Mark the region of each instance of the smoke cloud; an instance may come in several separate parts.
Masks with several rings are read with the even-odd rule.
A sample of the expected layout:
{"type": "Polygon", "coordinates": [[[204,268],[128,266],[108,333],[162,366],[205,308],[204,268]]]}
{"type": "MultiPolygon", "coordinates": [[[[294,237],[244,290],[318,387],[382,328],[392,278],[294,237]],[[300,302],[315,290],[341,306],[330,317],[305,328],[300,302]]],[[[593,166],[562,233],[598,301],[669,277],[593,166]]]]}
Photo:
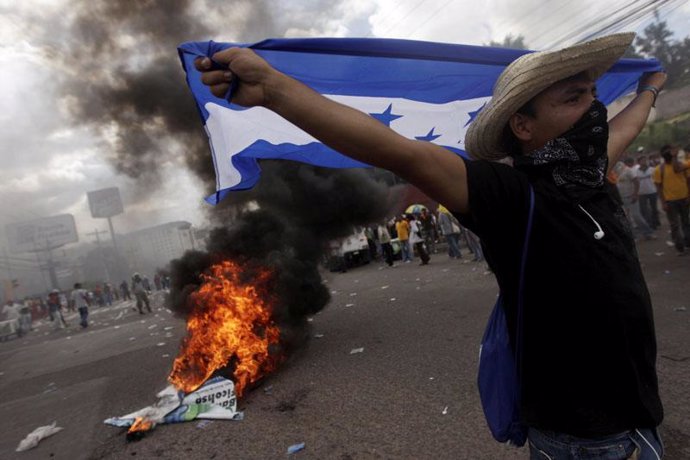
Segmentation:
{"type": "Polygon", "coordinates": [[[230,225],[219,227],[212,231],[206,253],[189,251],[183,258],[172,262],[172,289],[169,300],[175,312],[184,317],[195,307],[188,302],[188,294],[199,287],[201,274],[213,263],[227,258],[244,264],[246,276],[251,279],[256,269],[267,267],[275,274],[271,284],[273,293],[278,300],[272,316],[282,331],[282,344],[287,349],[297,346],[306,338],[307,318],[323,309],[330,299],[329,291],[323,283],[319,270],[319,264],[329,241],[350,234],[354,225],[363,225],[383,219],[389,208],[388,189],[386,185],[373,181],[366,170],[329,170],[288,162],[265,162],[262,180],[254,189],[239,199],[256,201],[259,210],[242,212],[230,225]]]}
{"type": "MultiPolygon", "coordinates": [[[[192,98],[186,87],[175,48],[182,42],[207,39],[250,42],[269,37],[307,33],[327,35],[342,35],[348,33],[347,25],[329,19],[329,9],[339,9],[332,17],[341,17],[347,2],[332,4],[321,0],[312,2],[302,9],[273,2],[241,0],[226,1],[154,0],[136,2],[82,1],[70,3],[70,35],[53,40],[49,56],[71,70],[61,84],[64,109],[76,124],[92,127],[111,147],[110,161],[119,172],[137,180],[140,188],[153,188],[160,183],[160,164],[168,163],[185,165],[211,187],[215,183],[208,143],[192,98]],[[217,30],[231,30],[233,37],[218,35],[217,30]]],[[[350,234],[354,225],[363,225],[382,219],[388,208],[387,187],[372,180],[367,172],[359,170],[333,171],[287,162],[263,162],[263,180],[251,191],[236,194],[208,212],[218,226],[212,231],[207,252],[194,251],[171,263],[172,289],[168,302],[178,315],[186,317],[194,306],[189,303],[189,294],[199,286],[200,276],[215,262],[229,258],[242,263],[244,275],[250,279],[259,267],[268,267],[275,274],[272,284],[273,293],[278,300],[272,317],[282,330],[281,342],[286,349],[301,343],[306,336],[307,317],[323,309],[329,300],[329,293],[320,276],[319,265],[328,240],[350,234]],[[258,210],[238,212],[249,200],[258,204],[258,210]]],[[[369,10],[358,11],[347,19],[353,28],[365,28],[369,10]]]]}

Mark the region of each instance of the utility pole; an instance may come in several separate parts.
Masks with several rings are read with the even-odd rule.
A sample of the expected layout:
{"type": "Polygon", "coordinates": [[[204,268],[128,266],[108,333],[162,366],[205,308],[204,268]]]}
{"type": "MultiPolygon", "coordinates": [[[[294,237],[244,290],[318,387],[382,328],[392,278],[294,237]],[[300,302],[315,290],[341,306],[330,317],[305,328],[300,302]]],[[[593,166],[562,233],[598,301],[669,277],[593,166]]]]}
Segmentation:
{"type": "Polygon", "coordinates": [[[105,281],[110,283],[110,276],[104,254],[103,249],[101,245],[100,235],[101,233],[106,234],[106,231],[100,231],[96,228],[93,232],[85,234],[88,236],[95,236],[97,245],[100,253],[104,268],[105,272],[105,281]]]}

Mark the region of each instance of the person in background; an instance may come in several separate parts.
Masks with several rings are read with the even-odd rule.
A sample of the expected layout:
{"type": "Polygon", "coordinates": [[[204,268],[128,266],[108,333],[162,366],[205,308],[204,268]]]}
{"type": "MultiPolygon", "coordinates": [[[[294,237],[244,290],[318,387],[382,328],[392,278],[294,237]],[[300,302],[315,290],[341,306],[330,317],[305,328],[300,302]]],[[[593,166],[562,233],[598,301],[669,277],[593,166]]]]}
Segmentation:
{"type": "Polygon", "coordinates": [[[439,204],[438,207],[438,222],[442,234],[446,239],[448,246],[448,254],[450,258],[461,259],[462,257],[461,251],[459,245],[459,236],[460,238],[459,227],[456,223],[455,228],[452,221],[454,218],[445,207],[439,204]]]}
{"type": "Polygon", "coordinates": [[[435,243],[437,238],[436,219],[434,215],[427,210],[427,208],[421,208],[421,214],[418,219],[421,224],[422,237],[425,239],[426,248],[429,253],[436,253],[436,248],[435,243]]]}
{"type": "Polygon", "coordinates": [[[62,306],[60,300],[60,291],[54,288],[48,295],[47,303],[51,320],[54,325],[54,329],[57,330],[67,327],[67,324],[63,316],[62,311],[62,306]]]}
{"type": "Polygon", "coordinates": [[[150,313],[152,312],[148,295],[148,289],[146,289],[146,283],[144,282],[147,278],[142,278],[139,273],[134,273],[132,277],[132,292],[134,293],[136,301],[136,306],[140,314],[144,314],[143,309],[143,304],[145,304],[147,309],[150,313]]]}
{"type": "Polygon", "coordinates": [[[408,263],[412,260],[410,247],[409,244],[409,240],[410,226],[405,216],[396,218],[396,223],[395,227],[400,243],[402,254],[402,260],[404,263],[408,263]]]}
{"type": "Polygon", "coordinates": [[[104,283],[103,292],[103,297],[106,305],[111,306],[113,301],[112,288],[111,284],[109,282],[105,282],[107,283],[104,283]]]}
{"type": "Polygon", "coordinates": [[[378,239],[380,243],[383,256],[386,263],[389,267],[393,266],[393,251],[391,243],[391,237],[385,222],[378,225],[377,230],[378,239]]]}
{"type": "Polygon", "coordinates": [[[80,318],[80,324],[82,328],[88,327],[88,309],[91,303],[88,295],[87,291],[83,289],[81,283],[75,283],[71,295],[71,303],[73,307],[79,312],[80,318]]]}
{"type": "Polygon", "coordinates": [[[123,301],[130,300],[132,300],[128,283],[127,283],[124,279],[120,285],[120,289],[123,301]]]}
{"type": "Polygon", "coordinates": [[[636,170],[633,168],[635,160],[631,157],[626,157],[619,169],[617,186],[623,203],[624,210],[633,231],[641,233],[646,240],[656,239],[652,229],[642,215],[640,211],[639,200],[639,181],[636,170]]]}
{"type": "Polygon", "coordinates": [[[421,260],[420,265],[426,265],[430,262],[430,257],[425,246],[425,241],[422,235],[421,229],[422,225],[414,215],[407,215],[410,230],[409,241],[411,253],[415,249],[421,260]]]}
{"type": "Polygon", "coordinates": [[[664,161],[654,171],[653,176],[663,208],[666,213],[671,229],[671,233],[674,245],[680,255],[686,255],[690,246],[689,192],[688,179],[690,175],[690,162],[678,160],[678,147],[671,145],[666,145],[661,148],[661,155],[664,161]]]}
{"type": "Polygon", "coordinates": [[[653,174],[654,168],[650,167],[648,157],[644,155],[637,157],[636,175],[639,182],[639,193],[638,191],[640,212],[647,223],[651,228],[655,230],[659,228],[660,224],[658,206],[657,207],[658,197],[656,187],[653,180],[653,174]]]}

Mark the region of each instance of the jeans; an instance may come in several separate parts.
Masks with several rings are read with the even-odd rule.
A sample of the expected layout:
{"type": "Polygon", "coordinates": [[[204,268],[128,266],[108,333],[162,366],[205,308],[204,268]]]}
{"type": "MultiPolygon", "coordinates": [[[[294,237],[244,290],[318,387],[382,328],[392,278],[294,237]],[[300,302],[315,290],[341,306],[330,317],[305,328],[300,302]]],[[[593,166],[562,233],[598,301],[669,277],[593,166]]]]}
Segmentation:
{"type": "Polygon", "coordinates": [[[410,255],[410,251],[409,240],[400,240],[400,245],[402,253],[402,260],[403,262],[412,260],[410,255]]]}
{"type": "Polygon", "coordinates": [[[385,261],[388,266],[392,266],[393,264],[393,249],[391,243],[387,242],[388,243],[381,243],[381,248],[385,261]]]}
{"type": "Polygon", "coordinates": [[[637,232],[641,232],[645,237],[652,235],[653,231],[649,224],[644,219],[640,211],[640,206],[638,200],[633,200],[633,197],[622,197],[625,213],[632,227],[636,225],[637,232]]]}
{"type": "Polygon", "coordinates": [[[530,428],[528,434],[530,453],[530,460],[622,460],[626,459],[643,460],[660,460],[663,456],[663,445],[656,429],[637,429],[618,434],[595,439],[589,439],[579,438],[565,434],[538,430],[530,428]]]}
{"type": "Polygon", "coordinates": [[[649,194],[639,195],[639,204],[641,213],[643,217],[649,225],[651,227],[654,229],[658,228],[660,224],[658,206],[657,204],[658,200],[657,193],[653,193],[649,194]]]}
{"type": "Polygon", "coordinates": [[[670,225],[672,238],[676,248],[680,252],[684,252],[686,247],[690,248],[690,229],[689,208],[688,201],[684,199],[665,202],[667,206],[666,211],[668,220],[670,225]]]}
{"type": "Polygon", "coordinates": [[[80,316],[81,319],[80,324],[85,329],[88,325],[88,307],[82,307],[78,309],[80,316]]]}
{"type": "Polygon", "coordinates": [[[462,256],[461,251],[459,245],[459,233],[451,233],[446,235],[446,239],[448,244],[448,253],[451,258],[461,258],[462,256]]]}
{"type": "Polygon", "coordinates": [[[480,262],[484,260],[481,244],[478,237],[468,229],[463,229],[464,236],[467,243],[469,249],[474,255],[474,261],[480,262]]]}

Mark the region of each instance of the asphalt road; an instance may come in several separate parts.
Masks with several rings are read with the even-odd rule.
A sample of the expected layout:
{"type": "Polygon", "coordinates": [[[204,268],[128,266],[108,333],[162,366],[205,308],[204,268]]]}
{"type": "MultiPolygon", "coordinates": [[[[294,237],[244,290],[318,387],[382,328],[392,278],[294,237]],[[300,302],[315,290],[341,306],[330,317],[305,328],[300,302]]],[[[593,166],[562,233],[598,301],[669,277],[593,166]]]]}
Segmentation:
{"type": "MultiPolygon", "coordinates": [[[[92,311],[93,324],[84,332],[76,327],[53,333],[49,324],[38,325],[27,337],[0,344],[0,433],[0,459],[115,459],[132,458],[155,459],[277,459],[287,457],[287,447],[303,441],[306,448],[290,457],[308,459],[527,459],[527,449],[513,449],[494,442],[485,425],[475,384],[479,342],[497,291],[493,276],[480,264],[459,262],[437,253],[428,267],[405,263],[391,269],[375,263],[340,274],[325,274],[333,297],[328,307],[312,319],[312,335],[321,335],[239,403],[246,419],[200,425],[197,421],[157,427],[139,442],[126,443],[123,429],[103,425],[104,418],[124,414],[156,402],[155,394],[163,388],[185,326],[162,306],[163,293],[154,296],[154,313],[140,316],[129,303],[92,311]],[[54,422],[65,428],[29,452],[14,453],[19,441],[36,427],[54,422]],[[364,348],[362,353],[350,354],[354,348],[364,348]]],[[[662,239],[638,245],[654,304],[659,347],[658,369],[666,417],[661,429],[669,459],[690,459],[690,367],[689,310],[690,257],[677,257],[662,239]]]]}

